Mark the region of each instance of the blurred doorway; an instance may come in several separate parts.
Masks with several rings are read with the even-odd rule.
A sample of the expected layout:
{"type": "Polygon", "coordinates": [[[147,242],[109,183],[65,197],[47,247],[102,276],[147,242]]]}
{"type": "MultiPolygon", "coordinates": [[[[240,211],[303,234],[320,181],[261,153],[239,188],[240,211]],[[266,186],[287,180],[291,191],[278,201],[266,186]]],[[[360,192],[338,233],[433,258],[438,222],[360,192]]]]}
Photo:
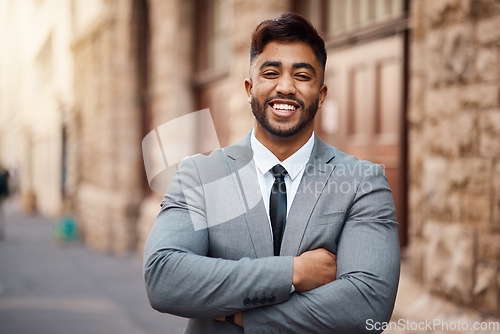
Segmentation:
{"type": "MultiPolygon", "coordinates": [[[[149,68],[150,36],[149,8],[147,0],[134,0],[132,10],[132,25],[131,29],[132,37],[132,45],[136,47],[134,48],[135,56],[137,101],[138,111],[140,115],[141,139],[145,137],[151,129],[152,115],[149,96],[150,78],[149,68]]],[[[142,182],[141,187],[144,194],[150,194],[151,190],[148,184],[144,169],[142,167],[142,173],[145,173],[141,177],[142,182]]]]}

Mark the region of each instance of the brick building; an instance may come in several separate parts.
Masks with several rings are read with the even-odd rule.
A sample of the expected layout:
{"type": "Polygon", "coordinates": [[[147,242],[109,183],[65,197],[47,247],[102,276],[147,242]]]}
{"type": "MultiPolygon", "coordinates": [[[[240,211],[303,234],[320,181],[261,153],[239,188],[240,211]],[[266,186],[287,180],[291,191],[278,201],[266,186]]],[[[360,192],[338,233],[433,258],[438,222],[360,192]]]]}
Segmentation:
{"type": "Polygon", "coordinates": [[[156,214],[162,195],[149,191],[143,166],[140,140],[152,129],[179,116],[210,107],[221,145],[227,145],[239,139],[252,127],[253,119],[242,84],[248,72],[250,34],[259,21],[293,10],[308,16],[324,35],[328,53],[326,82],[329,87],[328,98],[316,122],[316,132],[327,142],[351,154],[383,164],[393,191],[400,228],[400,237],[404,259],[402,287],[395,317],[414,319],[461,317],[478,320],[500,316],[500,182],[497,176],[500,172],[500,2],[493,0],[310,0],[249,1],[237,0],[125,0],[74,0],[71,7],[73,30],[71,49],[74,66],[74,97],[67,115],[67,177],[64,187],[88,245],[98,250],[120,254],[136,249],[140,251],[156,214]]]}

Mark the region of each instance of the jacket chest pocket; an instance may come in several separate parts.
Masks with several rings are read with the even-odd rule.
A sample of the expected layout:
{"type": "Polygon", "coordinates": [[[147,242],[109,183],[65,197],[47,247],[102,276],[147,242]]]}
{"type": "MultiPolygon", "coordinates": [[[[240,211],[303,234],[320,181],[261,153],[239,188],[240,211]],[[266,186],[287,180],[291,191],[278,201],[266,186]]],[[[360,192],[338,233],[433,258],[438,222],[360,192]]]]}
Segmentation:
{"type": "Polygon", "coordinates": [[[314,215],[314,214],[311,216],[308,224],[308,228],[311,227],[326,225],[338,225],[342,226],[344,222],[345,216],[345,212],[343,211],[335,211],[331,212],[318,215],[314,215]]]}
{"type": "Polygon", "coordinates": [[[338,240],[343,227],[345,212],[334,212],[322,215],[312,215],[306,229],[301,245],[301,249],[304,251],[320,248],[324,248],[333,253],[336,253],[337,249],[338,240]]]}

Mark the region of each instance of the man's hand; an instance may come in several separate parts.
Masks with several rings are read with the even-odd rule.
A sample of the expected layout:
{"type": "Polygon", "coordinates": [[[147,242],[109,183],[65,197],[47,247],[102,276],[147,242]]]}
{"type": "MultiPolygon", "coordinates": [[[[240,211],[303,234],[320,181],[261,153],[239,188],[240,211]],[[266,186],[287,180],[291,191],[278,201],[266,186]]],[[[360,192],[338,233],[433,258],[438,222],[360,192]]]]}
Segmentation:
{"type": "MultiPolygon", "coordinates": [[[[244,326],[243,321],[243,315],[241,311],[235,314],[234,315],[234,324],[239,326],[242,327],[244,326]]],[[[227,317],[221,317],[214,320],[223,321],[227,321],[227,317]]]]}
{"type": "Polygon", "coordinates": [[[293,258],[293,277],[292,282],[297,292],[308,291],[333,281],[336,279],[336,272],[337,268],[336,261],[336,257],[337,256],[322,248],[317,249],[305,252],[299,256],[293,258]]]}

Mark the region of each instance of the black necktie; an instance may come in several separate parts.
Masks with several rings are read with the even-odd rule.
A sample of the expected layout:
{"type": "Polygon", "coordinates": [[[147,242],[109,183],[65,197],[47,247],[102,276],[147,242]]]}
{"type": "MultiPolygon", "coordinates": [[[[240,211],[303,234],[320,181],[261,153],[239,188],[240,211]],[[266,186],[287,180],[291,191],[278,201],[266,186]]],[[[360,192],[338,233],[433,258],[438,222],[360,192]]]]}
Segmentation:
{"type": "Polygon", "coordinates": [[[273,232],[274,246],[274,255],[276,256],[280,255],[280,251],[283,233],[286,221],[287,209],[287,200],[285,178],[287,172],[285,168],[279,164],[271,168],[271,172],[275,178],[271,191],[270,200],[270,218],[273,232]]]}

